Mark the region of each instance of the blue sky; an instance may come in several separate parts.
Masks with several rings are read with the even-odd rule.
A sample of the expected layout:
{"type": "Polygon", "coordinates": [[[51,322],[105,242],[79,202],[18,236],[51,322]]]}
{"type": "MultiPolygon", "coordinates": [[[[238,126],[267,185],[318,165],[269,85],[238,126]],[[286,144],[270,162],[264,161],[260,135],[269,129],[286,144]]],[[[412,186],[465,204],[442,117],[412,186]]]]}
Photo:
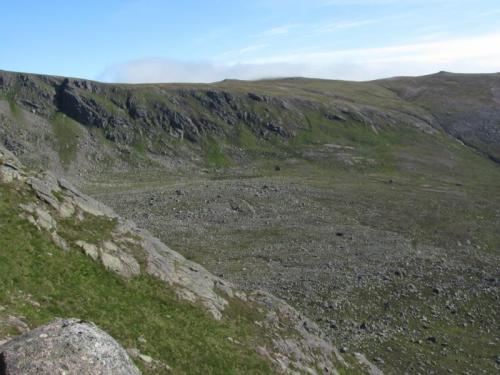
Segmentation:
{"type": "Polygon", "coordinates": [[[420,75],[442,70],[469,72],[487,72],[500,71],[500,1],[496,0],[261,0],[246,1],[209,0],[134,0],[38,1],[3,1],[0,28],[0,69],[70,76],[116,82],[194,81],[207,82],[230,78],[253,79],[278,76],[306,76],[326,78],[363,80],[396,75],[420,75]]]}

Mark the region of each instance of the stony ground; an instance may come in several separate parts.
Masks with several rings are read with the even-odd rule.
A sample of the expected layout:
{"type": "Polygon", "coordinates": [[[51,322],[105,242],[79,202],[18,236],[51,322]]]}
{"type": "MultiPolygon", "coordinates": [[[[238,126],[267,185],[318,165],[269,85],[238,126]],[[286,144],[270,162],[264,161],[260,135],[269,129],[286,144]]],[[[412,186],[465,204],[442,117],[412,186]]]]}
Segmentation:
{"type": "Polygon", "coordinates": [[[214,273],[249,289],[261,288],[276,294],[310,315],[322,326],[342,351],[363,350],[388,373],[400,374],[405,369],[410,373],[494,373],[498,368],[500,348],[497,311],[499,307],[498,250],[480,236],[480,230],[473,226],[480,215],[489,216],[490,221],[481,228],[487,231],[500,223],[499,206],[493,204],[489,211],[486,197],[472,198],[468,191],[478,186],[461,186],[448,180],[418,181],[409,177],[389,178],[382,173],[321,172],[303,165],[293,163],[260,175],[239,170],[222,175],[166,176],[134,183],[92,184],[87,187],[93,194],[156,235],[189,258],[201,263],[214,273]],[[467,214],[475,215],[476,221],[468,220],[467,214]],[[436,221],[433,231],[426,227],[436,221]]]}

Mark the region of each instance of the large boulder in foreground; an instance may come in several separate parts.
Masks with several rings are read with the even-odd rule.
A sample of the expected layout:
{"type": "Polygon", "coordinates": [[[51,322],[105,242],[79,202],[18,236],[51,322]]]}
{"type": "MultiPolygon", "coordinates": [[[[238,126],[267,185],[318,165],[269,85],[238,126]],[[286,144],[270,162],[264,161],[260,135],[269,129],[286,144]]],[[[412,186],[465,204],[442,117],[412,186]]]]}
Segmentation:
{"type": "Polygon", "coordinates": [[[5,375],[74,375],[96,374],[133,375],[139,375],[140,372],[129,358],[125,350],[109,335],[90,323],[75,319],[65,319],[55,321],[47,325],[35,329],[15,338],[0,346],[0,374],[5,375]]]}

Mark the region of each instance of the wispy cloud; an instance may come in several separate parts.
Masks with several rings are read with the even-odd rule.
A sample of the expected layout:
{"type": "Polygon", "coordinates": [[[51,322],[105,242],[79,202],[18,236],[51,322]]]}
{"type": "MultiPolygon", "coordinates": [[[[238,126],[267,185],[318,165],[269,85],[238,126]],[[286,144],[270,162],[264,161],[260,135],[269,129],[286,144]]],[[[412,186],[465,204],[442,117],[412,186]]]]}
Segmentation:
{"type": "Polygon", "coordinates": [[[302,76],[339,79],[366,80],[397,75],[411,75],[426,74],[442,70],[465,72],[487,72],[500,71],[500,50],[491,46],[500,45],[500,32],[471,37],[450,39],[373,48],[309,52],[266,56],[258,58],[247,58],[229,64],[222,62],[182,62],[163,59],[148,59],[134,61],[111,67],[98,78],[108,81],[117,82],[211,82],[227,78],[254,79],[269,77],[302,76]]]}
{"type": "Polygon", "coordinates": [[[242,48],[238,51],[240,54],[244,54],[261,50],[269,46],[269,44],[267,43],[260,43],[262,44],[258,44],[247,46],[242,48]]]}
{"type": "Polygon", "coordinates": [[[363,20],[355,20],[349,21],[343,20],[337,21],[318,27],[317,30],[318,32],[325,33],[332,32],[341,29],[346,29],[360,27],[376,23],[382,22],[384,19],[367,19],[363,20]]]}
{"type": "Polygon", "coordinates": [[[288,34],[291,30],[296,28],[300,25],[293,24],[295,25],[285,25],[274,27],[270,29],[264,31],[258,34],[257,36],[265,37],[268,36],[272,36],[288,34]]]}
{"type": "Polygon", "coordinates": [[[299,64],[289,63],[284,64],[278,63],[273,63],[257,64],[242,62],[228,64],[209,61],[189,62],[158,58],[131,61],[123,64],[112,66],[107,69],[97,78],[105,82],[139,83],[178,82],[188,82],[195,83],[220,81],[227,78],[242,79],[252,79],[287,76],[297,72],[303,71],[299,64]]]}

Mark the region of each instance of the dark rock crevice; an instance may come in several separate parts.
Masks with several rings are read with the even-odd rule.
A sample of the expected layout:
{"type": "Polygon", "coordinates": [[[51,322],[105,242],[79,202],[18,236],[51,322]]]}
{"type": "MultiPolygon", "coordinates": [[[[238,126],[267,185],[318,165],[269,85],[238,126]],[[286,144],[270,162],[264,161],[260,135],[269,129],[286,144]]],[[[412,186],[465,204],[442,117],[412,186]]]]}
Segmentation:
{"type": "Polygon", "coordinates": [[[6,367],[5,358],[3,353],[0,353],[0,375],[8,375],[6,371],[6,367]]]}
{"type": "Polygon", "coordinates": [[[54,99],[54,103],[57,109],[62,112],[63,104],[63,94],[67,87],[69,83],[69,81],[66,77],[59,85],[54,86],[56,94],[55,95],[54,99]]]}

